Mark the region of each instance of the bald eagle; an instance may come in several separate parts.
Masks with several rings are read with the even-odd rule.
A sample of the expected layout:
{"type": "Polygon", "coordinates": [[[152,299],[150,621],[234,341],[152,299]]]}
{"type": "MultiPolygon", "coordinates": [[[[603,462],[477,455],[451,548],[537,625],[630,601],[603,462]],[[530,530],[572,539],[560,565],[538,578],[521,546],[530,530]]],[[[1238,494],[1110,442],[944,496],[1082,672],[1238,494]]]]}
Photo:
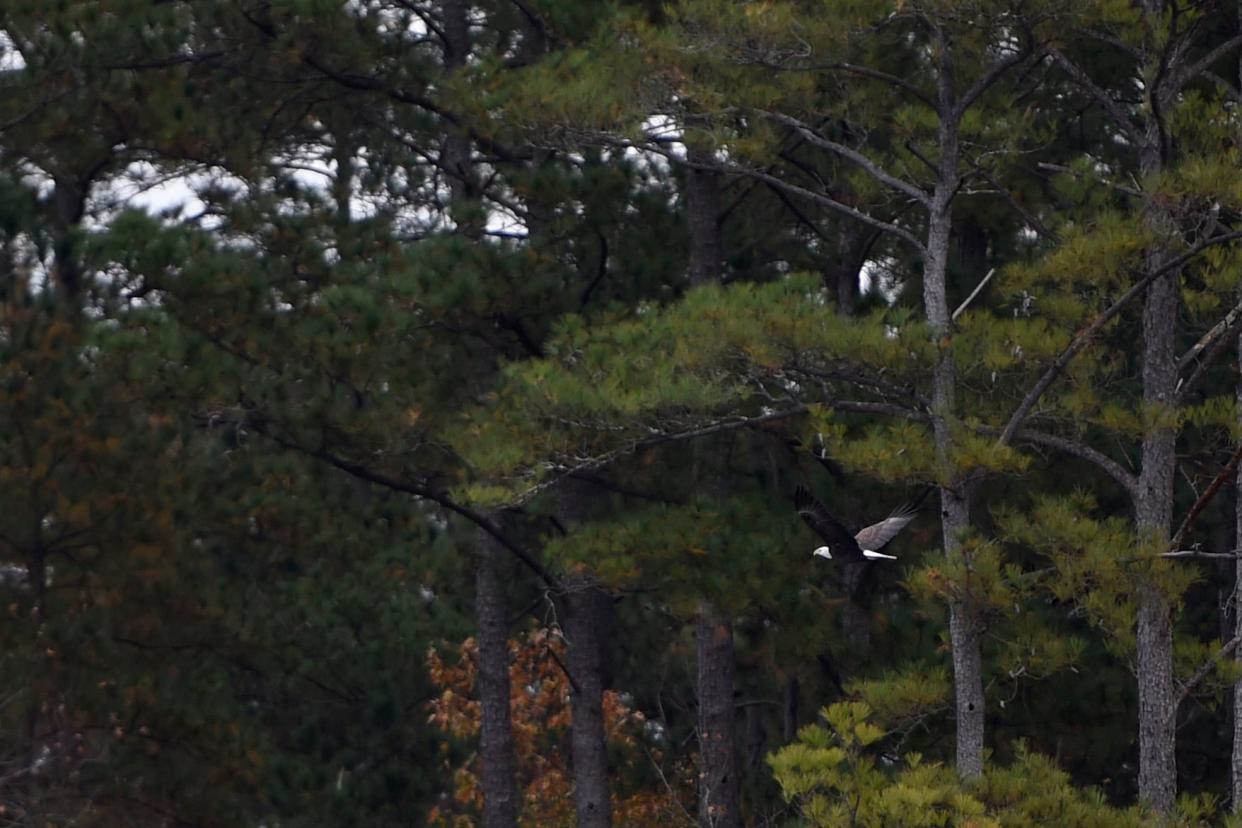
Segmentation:
{"type": "Polygon", "coordinates": [[[881,559],[896,560],[895,556],[882,554],[878,551],[894,538],[900,531],[914,519],[917,513],[913,506],[907,505],[896,510],[887,518],[852,535],[804,486],[797,486],[794,497],[794,502],[799,514],[807,523],[827,544],[814,549],[813,555],[830,559],[834,558],[849,562],[858,562],[881,559]]]}

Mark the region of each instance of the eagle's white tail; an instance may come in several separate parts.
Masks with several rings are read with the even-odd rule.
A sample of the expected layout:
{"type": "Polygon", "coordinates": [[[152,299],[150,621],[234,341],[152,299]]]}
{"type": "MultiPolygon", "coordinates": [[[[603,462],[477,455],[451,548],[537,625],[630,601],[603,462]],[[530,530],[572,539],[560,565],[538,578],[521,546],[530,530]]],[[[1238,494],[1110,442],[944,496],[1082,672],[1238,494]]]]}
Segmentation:
{"type": "Polygon", "coordinates": [[[878,559],[897,560],[896,556],[888,555],[869,550],[862,550],[862,553],[865,558],[871,560],[878,559]]]}

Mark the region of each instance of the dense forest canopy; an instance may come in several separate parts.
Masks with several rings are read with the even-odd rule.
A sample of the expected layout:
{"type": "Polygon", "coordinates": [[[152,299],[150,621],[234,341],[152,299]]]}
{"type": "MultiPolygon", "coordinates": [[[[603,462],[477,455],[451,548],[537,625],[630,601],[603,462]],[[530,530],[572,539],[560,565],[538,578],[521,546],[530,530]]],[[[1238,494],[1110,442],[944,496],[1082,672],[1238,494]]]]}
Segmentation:
{"type": "Polygon", "coordinates": [[[669,0],[8,0],[0,14],[0,727],[0,825],[29,826],[990,826],[1235,825],[1242,810],[1242,618],[1236,610],[1242,519],[1242,6],[1211,0],[669,0]]]}

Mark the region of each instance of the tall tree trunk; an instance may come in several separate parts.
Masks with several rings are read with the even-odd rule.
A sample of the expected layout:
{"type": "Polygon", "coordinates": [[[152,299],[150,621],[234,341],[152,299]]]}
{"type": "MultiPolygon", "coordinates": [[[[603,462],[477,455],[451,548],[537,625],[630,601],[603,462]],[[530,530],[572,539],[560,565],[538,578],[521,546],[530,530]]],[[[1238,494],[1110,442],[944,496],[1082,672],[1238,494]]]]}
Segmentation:
{"type": "Polygon", "coordinates": [[[606,828],[612,825],[606,736],[603,712],[604,677],[601,635],[611,600],[607,594],[584,578],[566,579],[564,631],[567,639],[567,665],[572,680],[571,703],[571,745],[576,813],[578,828],[606,828]]]}
{"type": "Polygon", "coordinates": [[[709,603],[705,602],[700,606],[696,624],[698,701],[699,705],[698,729],[701,757],[699,809],[699,823],[704,828],[737,828],[742,824],[740,816],[740,791],[735,744],[735,708],[733,696],[734,670],[733,634],[731,620],[709,603]]]}
{"type": "MultiPolygon", "coordinates": [[[[516,828],[520,806],[516,770],[516,754],[511,721],[508,642],[507,637],[507,601],[504,584],[497,571],[501,551],[492,537],[480,528],[476,533],[478,552],[478,567],[476,573],[476,609],[479,661],[476,691],[481,709],[481,739],[483,818],[483,828],[516,828]]],[[[469,137],[453,125],[446,125],[447,133],[442,147],[441,166],[449,181],[454,206],[459,212],[478,195],[469,137]]],[[[449,75],[465,65],[471,48],[467,3],[463,0],[446,0],[443,6],[444,54],[444,72],[449,75]]],[[[458,229],[469,240],[479,242],[484,228],[481,221],[460,222],[458,229]]]]}
{"type": "MultiPolygon", "coordinates": [[[[1235,813],[1242,813],[1242,678],[1233,685],[1233,733],[1231,763],[1231,810],[1235,813]]],[[[1234,516],[1234,525],[1232,551],[1237,556],[1242,545],[1242,464],[1235,475],[1233,496],[1234,516]]],[[[1238,590],[1242,582],[1242,556],[1235,559],[1233,595],[1226,605],[1233,611],[1234,635],[1242,635],[1242,613],[1239,609],[1238,590]]],[[[1236,402],[1238,411],[1242,413],[1242,333],[1239,333],[1237,341],[1237,357],[1236,402]]],[[[1242,91],[1242,60],[1237,67],[1238,88],[1242,91]]],[[[1237,23],[1242,27],[1242,2],[1238,2],[1237,23]]],[[[1242,662],[1242,648],[1234,648],[1234,658],[1242,662]]]]}
{"type": "MultiPolygon", "coordinates": [[[[866,659],[871,645],[870,631],[871,615],[870,609],[876,580],[874,570],[867,564],[848,563],[842,565],[841,572],[846,601],[843,608],[841,621],[849,671],[856,672],[860,665],[860,659],[866,659]]],[[[829,285],[837,300],[837,313],[842,316],[854,316],[859,294],[859,280],[873,234],[870,229],[839,221],[836,236],[840,247],[831,257],[828,267],[829,285]]]]}
{"type": "MultiPolygon", "coordinates": [[[[1242,814],[1242,678],[1233,685],[1233,735],[1231,765],[1232,812],[1242,814]]],[[[1237,555],[1242,543],[1242,465],[1235,476],[1233,553],[1237,555]]],[[[1235,635],[1242,635],[1242,614],[1238,605],[1238,590],[1242,583],[1242,556],[1235,559],[1234,592],[1230,604],[1232,608],[1235,635]]],[[[1242,412],[1242,332],[1238,337],[1238,373],[1236,391],[1238,410],[1242,412]]],[[[1242,647],[1234,650],[1234,658],[1242,662],[1242,647]]]]}
{"type": "Polygon", "coordinates": [[[54,251],[52,274],[57,308],[65,317],[76,318],[83,312],[85,286],[74,243],[77,230],[84,215],[89,181],[85,184],[75,175],[63,174],[56,176],[51,198],[50,225],[53,239],[54,251]]]}
{"type": "MultiPolygon", "coordinates": [[[[603,705],[606,660],[611,660],[604,650],[612,608],[610,596],[597,586],[589,574],[567,573],[561,578],[565,588],[563,629],[567,642],[567,665],[571,682],[571,752],[577,825],[581,828],[606,828],[611,825],[610,782],[603,705]]],[[[561,487],[558,500],[562,519],[571,532],[586,519],[585,504],[586,493],[579,481],[567,480],[561,487]]]]}
{"type": "Polygon", "coordinates": [[[787,744],[792,742],[796,736],[798,728],[799,700],[800,694],[799,680],[796,675],[791,675],[786,679],[784,691],[783,718],[783,725],[782,732],[783,742],[787,744]]]}
{"type": "MultiPolygon", "coordinates": [[[[952,191],[942,184],[936,190],[928,239],[927,263],[924,275],[924,300],[929,324],[943,346],[933,370],[932,426],[941,478],[949,482],[940,486],[942,535],[946,558],[953,559],[966,554],[961,545],[962,535],[969,525],[969,495],[966,483],[952,467],[952,423],[955,416],[955,368],[952,353],[948,346],[950,322],[945,280],[949,241],[952,191]]],[[[979,632],[967,581],[960,598],[951,603],[949,625],[953,660],[956,718],[956,766],[960,775],[969,778],[982,774],[985,714],[979,632]]],[[[966,570],[968,579],[970,562],[966,560],[966,570]]]]}
{"type": "MultiPolygon", "coordinates": [[[[699,820],[702,828],[735,828],[741,825],[740,806],[740,785],[735,740],[735,711],[733,693],[734,659],[732,621],[707,599],[700,602],[696,623],[697,657],[698,722],[701,764],[699,783],[699,820]]],[[[692,287],[721,281],[723,243],[720,231],[720,174],[713,170],[692,168],[688,169],[685,195],[690,234],[689,280],[692,287]]],[[[690,141],[687,146],[688,160],[693,164],[711,164],[711,153],[698,144],[690,141]]],[[[709,489],[722,494],[726,488],[720,478],[709,484],[709,489]]],[[[707,474],[723,472],[708,466],[707,474]]]]}
{"type": "MultiPolygon", "coordinates": [[[[940,43],[941,59],[937,75],[939,127],[938,179],[929,208],[923,287],[926,317],[940,348],[933,371],[932,422],[936,453],[942,483],[940,487],[942,535],[946,558],[951,560],[966,555],[960,541],[969,524],[969,493],[967,484],[952,464],[952,425],[956,415],[956,376],[951,344],[951,320],[946,281],[952,221],[952,201],[960,183],[958,172],[959,146],[957,104],[948,43],[940,43]]],[[[950,605],[949,624],[953,663],[956,718],[956,765],[959,775],[968,778],[982,774],[985,717],[980,632],[968,580],[959,598],[950,605]]],[[[969,579],[970,560],[964,561],[969,579]]]]}
{"type": "MultiPolygon", "coordinates": [[[[1167,598],[1154,582],[1141,586],[1136,634],[1139,731],[1139,799],[1157,811],[1168,812],[1174,807],[1176,794],[1176,690],[1174,680],[1171,611],[1167,598]]],[[[1143,402],[1145,409],[1158,411],[1174,404],[1177,379],[1176,331],[1179,273],[1173,272],[1154,281],[1146,292],[1143,313],[1143,402]]],[[[1140,541],[1167,542],[1172,522],[1176,432],[1159,418],[1145,429],[1141,450],[1141,467],[1135,513],[1136,530],[1140,541]]],[[[1151,115],[1147,120],[1139,161],[1143,181],[1159,174],[1165,166],[1165,136],[1159,119],[1151,115]]],[[[1169,235],[1174,228],[1174,221],[1161,206],[1149,202],[1144,211],[1144,221],[1157,237],[1169,235]]],[[[1148,255],[1145,265],[1147,273],[1162,267],[1172,255],[1159,248],[1148,255]]],[[[1160,85],[1150,91],[1152,111],[1164,111],[1170,97],[1160,85]]],[[[1147,12],[1152,18],[1162,13],[1162,3],[1146,0],[1147,12]]]]}
{"type": "MultiPolygon", "coordinates": [[[[1176,794],[1175,729],[1177,693],[1174,685],[1172,628],[1169,603],[1157,584],[1147,584],[1141,589],[1137,628],[1137,652],[1140,756],[1139,777],[1140,799],[1155,809],[1167,812],[1173,808],[1176,794]]],[[[1176,378],[1174,332],[1177,310],[1177,281],[1175,274],[1152,283],[1144,310],[1144,404],[1153,405],[1169,404],[1172,399],[1176,378]]],[[[1144,436],[1136,518],[1137,533],[1142,540],[1167,541],[1172,519],[1173,481],[1175,462],[1175,433],[1169,427],[1151,427],[1144,436]]]]}
{"type": "Polygon", "coordinates": [[[476,533],[477,560],[476,569],[476,613],[478,644],[478,667],[476,691],[481,711],[480,753],[482,762],[483,828],[516,828],[519,800],[517,789],[515,748],[510,716],[509,654],[507,636],[507,602],[503,582],[497,571],[501,555],[493,538],[480,528],[476,533]]]}
{"type": "MultiPolygon", "coordinates": [[[[474,167],[470,137],[457,125],[445,124],[446,134],[443,141],[439,165],[451,191],[454,217],[460,232],[473,239],[481,239],[486,223],[475,203],[480,195],[477,173],[474,167]]],[[[445,0],[443,7],[444,66],[446,74],[452,74],[466,65],[471,49],[467,1],[463,0],[445,0]]]]}
{"type": "MultiPolygon", "coordinates": [[[[719,225],[720,205],[720,173],[715,170],[692,166],[687,169],[685,204],[690,239],[689,262],[689,281],[692,287],[719,282],[721,277],[723,249],[719,225]]],[[[687,157],[692,165],[712,164],[713,159],[711,153],[695,142],[687,147],[687,157]]]]}

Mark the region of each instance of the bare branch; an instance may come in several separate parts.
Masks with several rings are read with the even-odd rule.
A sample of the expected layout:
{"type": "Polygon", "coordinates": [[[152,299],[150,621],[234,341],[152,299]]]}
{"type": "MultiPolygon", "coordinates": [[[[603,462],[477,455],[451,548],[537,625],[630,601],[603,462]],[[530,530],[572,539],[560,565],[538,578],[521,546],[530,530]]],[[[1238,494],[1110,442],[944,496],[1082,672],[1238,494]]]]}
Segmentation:
{"type": "Polygon", "coordinates": [[[1168,79],[1169,93],[1176,94],[1190,81],[1202,74],[1231,51],[1242,45],[1242,33],[1231,37],[1214,48],[1194,63],[1182,66],[1179,70],[1171,74],[1168,79]]]}
{"type": "Polygon", "coordinates": [[[929,107],[935,109],[935,102],[925,93],[912,83],[892,74],[862,66],[846,63],[834,63],[817,67],[826,70],[838,70],[886,82],[901,89],[929,107]]]}
{"type": "Polygon", "coordinates": [[[1186,535],[1202,511],[1237,467],[1239,462],[1242,458],[1242,442],[1235,450],[1226,466],[1221,470],[1201,496],[1194,503],[1170,543],[1168,549],[1177,550],[1181,545],[1186,535]]]}
{"type": "Polygon", "coordinates": [[[1100,104],[1107,111],[1117,127],[1123,131],[1130,140],[1137,140],[1138,133],[1134,123],[1118,102],[1104,90],[1093,82],[1088,75],[1061,52],[1055,48],[1049,50],[1049,54],[1059,66],[1063,68],[1071,78],[1100,104]]]}
{"type": "Polygon", "coordinates": [[[782,113],[760,110],[761,113],[770,119],[792,128],[813,145],[827,150],[856,165],[879,182],[907,196],[926,207],[931,207],[931,198],[928,193],[914,185],[889,173],[865,155],[849,147],[821,136],[800,120],[782,113]]]}
{"type": "Polygon", "coordinates": [[[1240,557],[1239,553],[1241,550],[1235,550],[1228,552],[1220,552],[1218,553],[1206,552],[1196,549],[1188,549],[1161,553],[1158,557],[1169,558],[1193,558],[1216,559],[1236,559],[1240,557]]]}
{"type": "Polygon", "coordinates": [[[1221,660],[1228,656],[1242,641],[1242,635],[1237,635],[1222,646],[1211,658],[1198,668],[1194,674],[1183,684],[1180,692],[1174,704],[1174,710],[1185,700],[1194,689],[1216,666],[1221,660]]]}
{"type": "Polygon", "coordinates": [[[1177,368],[1179,373],[1185,370],[1188,365],[1206,348],[1215,340],[1229,331],[1242,317],[1242,301],[1233,308],[1195,343],[1179,360],[1177,368]]]}
{"type": "Polygon", "coordinates": [[[1082,459],[1094,465],[1112,479],[1132,498],[1137,497],[1138,487],[1137,478],[1116,461],[1096,449],[1074,440],[1022,427],[1015,436],[1018,440],[1049,447],[1082,459]]]}
{"type": "Polygon", "coordinates": [[[729,172],[756,178],[777,189],[803,197],[827,208],[851,217],[863,223],[893,235],[910,244],[920,253],[926,252],[923,243],[910,231],[896,224],[875,217],[823,194],[785,181],[777,176],[735,165],[727,165],[722,168],[729,172]]]}
{"type": "Polygon", "coordinates": [[[1179,380],[1175,390],[1174,404],[1181,405],[1221,356],[1229,350],[1230,342],[1229,338],[1221,336],[1210,345],[1206,353],[1200,357],[1194,371],[1187,377],[1179,380]]]}
{"type": "Polygon", "coordinates": [[[991,268],[970,294],[966,298],[951,315],[951,321],[955,321],[967,308],[969,305],[987,284],[996,272],[996,268],[991,268]]]}
{"type": "Polygon", "coordinates": [[[1030,44],[1026,43],[1016,52],[995,62],[978,78],[967,89],[957,103],[953,115],[955,119],[960,119],[965,112],[972,106],[974,102],[1002,77],[1006,72],[1029,58],[1032,53],[1030,44]]]}

